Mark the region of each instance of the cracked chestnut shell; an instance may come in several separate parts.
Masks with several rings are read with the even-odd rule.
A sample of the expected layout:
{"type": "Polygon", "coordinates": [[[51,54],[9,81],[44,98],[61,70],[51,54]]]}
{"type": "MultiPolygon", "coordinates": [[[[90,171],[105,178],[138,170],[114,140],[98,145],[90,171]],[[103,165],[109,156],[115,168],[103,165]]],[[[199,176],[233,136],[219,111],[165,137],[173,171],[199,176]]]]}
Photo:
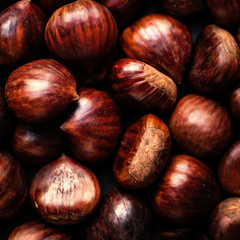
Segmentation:
{"type": "Polygon", "coordinates": [[[171,16],[159,14],[150,14],[141,18],[133,24],[124,30],[120,37],[120,44],[127,57],[140,60],[152,66],[161,72],[173,79],[176,83],[180,84],[182,80],[184,73],[191,56],[192,46],[192,38],[186,26],[171,16]]]}
{"type": "Polygon", "coordinates": [[[141,61],[136,60],[132,59],[125,58],[117,61],[112,67],[110,74],[110,83],[114,98],[125,108],[125,107],[131,110],[142,111],[151,111],[164,113],[168,112],[172,109],[176,102],[177,96],[177,87],[173,80],[149,65],[141,61]]]}
{"type": "Polygon", "coordinates": [[[116,181],[123,187],[136,189],[148,186],[156,180],[169,158],[171,146],[171,138],[169,130],[166,124],[161,119],[154,115],[149,114],[142,117],[130,126],[129,126],[124,135],[113,166],[113,170],[116,181]]]}
{"type": "Polygon", "coordinates": [[[33,208],[35,209],[42,219],[48,223],[55,225],[73,225],[81,222],[91,214],[92,214],[99,202],[101,192],[99,182],[95,175],[86,167],[67,156],[63,155],[58,159],[48,164],[38,171],[32,181],[30,189],[30,197],[33,208]]]}
{"type": "Polygon", "coordinates": [[[191,87],[195,90],[204,93],[216,93],[227,90],[234,85],[238,80],[240,76],[240,50],[236,41],[230,32],[216,25],[208,25],[201,33],[198,37],[195,48],[195,52],[188,77],[188,82],[191,87]]]}

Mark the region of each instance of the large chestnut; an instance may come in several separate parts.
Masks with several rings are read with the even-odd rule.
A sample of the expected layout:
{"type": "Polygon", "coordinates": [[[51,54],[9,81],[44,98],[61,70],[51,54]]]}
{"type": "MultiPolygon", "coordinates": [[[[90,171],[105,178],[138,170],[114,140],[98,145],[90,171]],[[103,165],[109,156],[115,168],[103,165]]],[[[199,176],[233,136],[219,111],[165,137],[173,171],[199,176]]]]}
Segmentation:
{"type": "Polygon", "coordinates": [[[169,125],[173,137],[176,143],[182,148],[190,153],[200,157],[212,158],[221,155],[229,145],[232,139],[233,131],[231,120],[228,112],[226,108],[218,102],[204,96],[196,94],[190,94],[183,97],[177,104],[170,118],[169,125]]]}
{"type": "Polygon", "coordinates": [[[43,223],[39,222],[31,221],[33,222],[28,222],[21,225],[15,228],[11,233],[8,238],[8,240],[25,240],[23,239],[30,240],[74,240],[71,236],[43,223]]]}
{"type": "Polygon", "coordinates": [[[115,149],[121,136],[122,128],[120,113],[116,104],[109,94],[105,92],[93,89],[94,88],[79,88],[79,98],[75,105],[71,109],[68,113],[67,118],[61,126],[61,128],[68,136],[73,154],[82,162],[90,164],[100,164],[106,161],[115,149]]]}
{"type": "Polygon", "coordinates": [[[0,13],[0,65],[8,66],[14,64],[25,62],[41,53],[44,41],[44,33],[46,18],[44,14],[41,9],[30,0],[21,0],[11,5],[0,13]]]}
{"type": "Polygon", "coordinates": [[[169,130],[166,124],[161,119],[154,115],[149,114],[142,117],[128,128],[125,133],[121,142],[121,145],[114,163],[113,170],[116,181],[123,187],[136,189],[137,188],[143,188],[154,182],[161,172],[169,157],[171,146],[171,138],[169,130]]]}
{"type": "Polygon", "coordinates": [[[221,192],[214,173],[205,163],[189,155],[181,154],[174,156],[170,159],[164,172],[161,176],[155,190],[153,198],[153,204],[154,208],[162,220],[174,224],[184,226],[192,226],[200,222],[205,218],[207,218],[210,212],[221,200],[221,192]]]}
{"type": "Polygon", "coordinates": [[[76,84],[74,76],[71,73],[65,66],[54,60],[50,59],[43,59],[39,60],[36,60],[23,65],[12,72],[8,78],[5,87],[5,96],[8,107],[16,117],[23,121],[31,124],[36,123],[45,122],[55,117],[68,107],[70,103],[78,98],[76,91],[76,84]]]}
{"type": "Polygon", "coordinates": [[[133,24],[124,30],[120,38],[120,43],[127,57],[143,61],[159,70],[161,72],[172,78],[176,83],[180,84],[182,80],[184,73],[191,56],[192,46],[192,41],[191,36],[186,26],[177,20],[167,15],[155,14],[150,14],[141,18],[133,24]]]}
{"type": "Polygon", "coordinates": [[[209,230],[211,239],[214,240],[239,240],[240,232],[240,198],[234,197],[230,198],[228,198],[219,203],[215,208],[211,215],[209,230]]]}
{"type": "Polygon", "coordinates": [[[42,219],[48,223],[56,225],[73,225],[81,222],[91,214],[92,214],[99,202],[100,198],[100,186],[98,180],[94,174],[87,168],[66,155],[62,155],[59,159],[48,164],[38,171],[32,181],[30,189],[30,197],[33,208],[35,209],[42,219]]]}
{"type": "Polygon", "coordinates": [[[151,233],[152,219],[152,215],[149,207],[138,197],[119,188],[114,188],[104,197],[102,202],[100,206],[100,210],[95,217],[87,226],[85,230],[83,235],[83,239],[88,240],[104,240],[108,239],[115,240],[145,240],[149,239],[151,233]]]}
{"type": "Polygon", "coordinates": [[[205,93],[216,93],[227,89],[234,85],[238,80],[240,76],[240,50],[236,41],[231,33],[220,27],[216,25],[208,25],[201,33],[198,37],[195,48],[195,51],[193,61],[190,67],[190,72],[188,78],[188,82],[191,87],[196,90],[205,93]]]}
{"type": "Polygon", "coordinates": [[[26,180],[24,171],[18,161],[11,155],[7,153],[0,151],[0,183],[1,187],[0,192],[0,220],[6,220],[15,217],[19,213],[22,208],[27,196],[28,192],[27,180],[26,180]]]}
{"type": "Polygon", "coordinates": [[[134,110],[139,111],[152,111],[159,112],[163,113],[168,112],[172,109],[176,102],[177,96],[177,87],[173,80],[149,65],[141,61],[136,60],[132,59],[125,58],[121,59],[114,63],[110,73],[110,82],[112,90],[114,97],[118,102],[122,104],[124,108],[126,107],[132,111],[134,110]]]}
{"type": "Polygon", "coordinates": [[[45,31],[45,40],[48,47],[53,56],[69,65],[76,65],[81,69],[87,72],[94,72],[95,68],[97,68],[100,63],[104,62],[106,58],[114,49],[117,41],[118,31],[114,18],[108,9],[95,1],[86,0],[84,1],[74,1],[74,2],[63,6],[55,11],[48,21],[45,31]]]}

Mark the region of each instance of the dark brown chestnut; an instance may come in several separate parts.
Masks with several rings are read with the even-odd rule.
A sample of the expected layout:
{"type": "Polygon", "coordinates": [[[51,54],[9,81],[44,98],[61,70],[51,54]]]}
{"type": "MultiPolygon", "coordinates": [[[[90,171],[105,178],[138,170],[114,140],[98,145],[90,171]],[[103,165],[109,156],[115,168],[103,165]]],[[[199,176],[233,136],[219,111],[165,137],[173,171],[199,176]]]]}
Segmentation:
{"type": "Polygon", "coordinates": [[[165,229],[155,237],[154,236],[153,240],[192,240],[193,238],[193,230],[190,228],[172,228],[170,229],[165,229]]]}
{"type": "Polygon", "coordinates": [[[192,41],[191,36],[186,26],[177,20],[167,15],[155,14],[150,14],[141,18],[132,25],[125,29],[120,38],[120,43],[127,57],[143,61],[159,70],[161,72],[172,78],[176,83],[180,84],[182,80],[186,67],[191,57],[192,45],[192,41]]]}
{"type": "Polygon", "coordinates": [[[60,129],[58,124],[55,122],[47,122],[47,123],[31,125],[29,124],[18,123],[14,131],[12,139],[12,147],[15,154],[24,162],[28,164],[37,164],[44,163],[48,162],[52,160],[56,160],[64,151],[66,143],[66,140],[64,135],[60,129]]]}
{"type": "Polygon", "coordinates": [[[0,193],[0,220],[5,220],[10,219],[14,217],[19,213],[22,208],[27,196],[28,192],[27,180],[26,180],[24,171],[18,161],[11,155],[7,153],[0,151],[0,182],[1,186],[0,193]]]}
{"type": "Polygon", "coordinates": [[[208,215],[221,200],[221,192],[215,176],[211,169],[201,161],[191,156],[183,154],[174,156],[170,159],[164,172],[161,176],[157,185],[153,198],[153,204],[154,208],[162,220],[174,224],[184,226],[193,226],[209,216],[208,215]]]}
{"type": "Polygon", "coordinates": [[[24,240],[22,239],[31,240],[73,240],[73,237],[63,232],[60,232],[59,230],[47,225],[40,222],[39,222],[31,221],[33,222],[28,222],[21,225],[15,228],[11,233],[8,238],[8,240],[24,240]]]}
{"type": "Polygon", "coordinates": [[[118,108],[113,99],[105,92],[93,89],[94,88],[79,88],[79,99],[69,112],[67,118],[61,126],[61,128],[68,136],[73,153],[79,161],[90,164],[100,164],[106,161],[115,149],[121,136],[122,128],[120,113],[118,108]]]}
{"type": "Polygon", "coordinates": [[[35,209],[42,219],[48,223],[56,225],[72,225],[81,222],[91,214],[92,214],[99,202],[101,192],[98,180],[94,174],[87,168],[81,164],[76,162],[70,157],[63,155],[58,159],[48,164],[38,171],[32,181],[30,189],[30,197],[33,208],[35,209]]]}
{"type": "Polygon", "coordinates": [[[169,157],[171,148],[171,138],[169,130],[166,124],[158,117],[151,114],[149,114],[142,117],[127,129],[124,135],[114,163],[113,170],[116,181],[123,187],[136,189],[139,188],[144,188],[154,182],[161,172],[169,157]]]}
{"type": "Polygon", "coordinates": [[[118,102],[132,111],[134,110],[139,111],[152,111],[159,112],[163,113],[168,112],[172,109],[176,102],[177,96],[177,87],[173,80],[160,72],[156,69],[145,63],[144,62],[132,59],[125,58],[121,59],[114,63],[110,73],[110,82],[112,90],[114,97],[118,102]]]}
{"type": "Polygon", "coordinates": [[[46,18],[44,14],[41,9],[30,0],[21,0],[11,5],[0,13],[0,65],[7,66],[14,64],[26,62],[30,59],[32,59],[41,53],[44,41],[44,33],[46,18]]]}
{"type": "Polygon", "coordinates": [[[226,108],[218,102],[204,96],[196,94],[189,94],[182,98],[177,104],[170,118],[169,125],[173,137],[176,143],[183,149],[197,156],[201,157],[212,158],[218,156],[224,152],[231,142],[233,134],[233,130],[231,120],[228,112],[226,108]]]}
{"type": "Polygon", "coordinates": [[[94,72],[95,68],[97,68],[99,64],[103,62],[114,49],[117,41],[118,33],[116,22],[110,11],[102,5],[94,1],[86,0],[84,1],[75,1],[56,10],[50,18],[46,26],[45,33],[45,40],[49,50],[56,58],[64,62],[70,66],[72,65],[76,65],[83,70],[87,72],[94,72]]]}
{"type": "Polygon", "coordinates": [[[14,115],[22,121],[32,124],[33,123],[42,123],[55,117],[68,107],[70,103],[78,98],[76,91],[76,84],[74,76],[71,73],[65,66],[54,60],[50,59],[42,59],[40,60],[36,60],[23,65],[12,72],[8,78],[5,87],[5,94],[7,105],[14,115]]]}
{"type": "Polygon", "coordinates": [[[190,67],[190,72],[188,78],[188,82],[191,87],[196,90],[200,92],[207,93],[217,93],[225,90],[229,88],[235,84],[238,80],[240,76],[240,50],[236,41],[230,32],[216,25],[208,25],[201,33],[198,38],[196,43],[194,56],[193,61],[190,67]]]}
{"type": "Polygon", "coordinates": [[[239,84],[230,92],[229,103],[229,108],[235,124],[239,129],[240,127],[240,86],[239,84]]]}
{"type": "Polygon", "coordinates": [[[240,198],[234,197],[230,198],[228,198],[219,203],[215,208],[211,215],[210,225],[209,228],[210,236],[212,240],[239,240],[240,230],[240,198]]]}
{"type": "Polygon", "coordinates": [[[149,207],[138,197],[119,188],[114,188],[104,197],[102,202],[100,206],[100,209],[95,218],[86,228],[83,235],[83,239],[88,240],[104,240],[108,239],[115,240],[125,240],[129,239],[134,240],[148,240],[151,233],[152,219],[152,215],[149,207]]]}

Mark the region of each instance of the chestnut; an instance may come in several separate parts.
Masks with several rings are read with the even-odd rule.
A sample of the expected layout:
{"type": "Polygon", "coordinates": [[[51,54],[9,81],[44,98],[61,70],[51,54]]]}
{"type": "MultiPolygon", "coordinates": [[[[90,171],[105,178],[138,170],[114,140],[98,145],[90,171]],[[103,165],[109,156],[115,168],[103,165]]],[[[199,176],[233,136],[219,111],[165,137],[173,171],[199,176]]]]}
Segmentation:
{"type": "Polygon", "coordinates": [[[236,126],[236,127],[240,128],[240,85],[238,84],[235,88],[231,90],[229,100],[229,106],[230,112],[233,118],[234,122],[236,126]]]}
{"type": "Polygon", "coordinates": [[[167,166],[163,174],[161,175],[153,196],[153,204],[154,208],[162,220],[180,226],[192,226],[204,220],[213,209],[221,200],[221,192],[214,173],[205,163],[189,155],[183,154],[178,154],[169,159],[167,166]]]}
{"type": "Polygon", "coordinates": [[[116,44],[118,35],[118,31],[116,23],[110,11],[102,5],[94,1],[87,0],[83,1],[75,1],[63,6],[55,11],[47,23],[45,30],[45,40],[48,47],[53,56],[62,61],[70,66],[74,65],[84,71],[92,73],[98,66],[101,63],[111,54],[116,44]]]}
{"type": "Polygon", "coordinates": [[[128,239],[135,240],[148,240],[151,233],[152,219],[152,214],[150,209],[148,205],[138,197],[131,193],[125,191],[119,188],[114,188],[105,195],[100,206],[99,211],[95,217],[86,227],[84,231],[82,239],[89,240],[103,240],[107,239],[116,240],[124,240],[128,239]]]}
{"type": "Polygon", "coordinates": [[[116,181],[123,187],[136,189],[137,188],[143,188],[153,183],[162,171],[169,157],[171,148],[171,138],[169,130],[166,124],[158,117],[151,114],[149,114],[142,117],[130,126],[129,126],[124,135],[114,163],[113,170],[116,181]]]}
{"type": "Polygon", "coordinates": [[[170,229],[165,229],[155,237],[154,236],[153,240],[192,240],[193,238],[193,232],[191,228],[172,228],[170,229]]]}
{"type": "Polygon", "coordinates": [[[36,60],[23,65],[13,71],[8,78],[5,87],[5,96],[8,107],[17,118],[24,122],[31,124],[45,122],[55,117],[68,107],[70,103],[78,98],[76,91],[76,84],[74,76],[71,73],[65,66],[52,59],[39,59],[41,60],[36,60]]]}
{"type": "Polygon", "coordinates": [[[33,125],[21,123],[17,124],[12,137],[12,148],[15,154],[24,162],[28,164],[39,164],[46,163],[50,161],[55,160],[59,157],[64,150],[65,149],[66,141],[65,137],[58,125],[57,122],[46,122],[48,123],[37,124],[33,125]]]}
{"type": "Polygon", "coordinates": [[[23,206],[25,202],[28,193],[28,189],[27,182],[24,171],[19,163],[11,154],[1,151],[0,154],[0,182],[1,186],[0,197],[0,220],[6,220],[10,219],[14,217],[19,213],[23,206]]]}
{"type": "Polygon", "coordinates": [[[142,111],[152,111],[164,113],[168,112],[172,109],[176,102],[177,96],[177,87],[173,80],[149,65],[141,61],[136,60],[132,59],[125,58],[121,59],[114,63],[110,73],[110,83],[113,95],[117,102],[131,110],[142,111]]]}
{"type": "Polygon", "coordinates": [[[8,238],[8,240],[22,240],[20,239],[35,240],[73,240],[73,238],[69,235],[63,232],[60,232],[59,230],[40,222],[32,221],[23,224],[15,228],[10,234],[8,238]]]}
{"type": "Polygon", "coordinates": [[[30,197],[33,208],[35,209],[42,219],[48,223],[56,225],[73,225],[81,222],[91,214],[92,214],[99,202],[101,192],[99,183],[96,177],[88,168],[77,162],[73,159],[63,154],[59,159],[48,164],[39,170],[32,180],[30,191],[30,197]]]}
{"type": "Polygon", "coordinates": [[[42,10],[30,0],[21,0],[14,3],[2,11],[0,13],[0,65],[5,66],[15,65],[21,63],[28,61],[33,58],[38,56],[41,52],[43,48],[44,40],[44,32],[46,20],[46,17],[42,10]]]}
{"type": "Polygon", "coordinates": [[[140,60],[147,63],[168,76],[173,79],[176,83],[180,84],[191,56],[192,48],[192,41],[191,36],[186,26],[171,16],[159,14],[148,14],[140,19],[124,30],[120,37],[120,44],[127,57],[140,60]]]}
{"type": "Polygon", "coordinates": [[[208,25],[200,34],[197,39],[193,61],[190,67],[190,71],[188,77],[188,82],[191,87],[195,90],[204,93],[217,93],[228,89],[234,85],[238,80],[240,76],[240,50],[236,41],[230,32],[216,25],[208,25]]]}
{"type": "Polygon", "coordinates": [[[80,161],[89,164],[100,164],[106,161],[114,151],[120,139],[122,128],[120,113],[118,107],[112,98],[106,92],[97,90],[92,88],[79,88],[79,98],[69,111],[65,120],[61,126],[61,129],[66,133],[69,140],[72,151],[76,158],[80,161]]]}
{"type": "Polygon", "coordinates": [[[211,239],[214,240],[237,240],[239,239],[240,231],[240,198],[235,197],[231,197],[224,200],[217,205],[213,211],[211,215],[209,230],[211,239]]]}
{"type": "Polygon", "coordinates": [[[188,94],[179,101],[174,109],[170,118],[169,125],[172,135],[177,145],[188,152],[200,157],[212,158],[218,156],[223,153],[232,141],[233,131],[232,123],[227,109],[219,102],[204,96],[196,94],[188,94]]]}

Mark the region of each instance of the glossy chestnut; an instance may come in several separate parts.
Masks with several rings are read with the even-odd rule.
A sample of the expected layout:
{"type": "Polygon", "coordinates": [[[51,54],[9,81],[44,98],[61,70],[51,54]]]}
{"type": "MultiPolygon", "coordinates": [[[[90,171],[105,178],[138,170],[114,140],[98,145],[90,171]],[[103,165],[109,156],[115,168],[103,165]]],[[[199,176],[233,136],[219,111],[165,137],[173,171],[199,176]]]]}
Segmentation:
{"type": "Polygon", "coordinates": [[[218,156],[223,153],[232,141],[233,129],[231,119],[226,108],[218,102],[214,100],[198,94],[188,94],[181,99],[177,104],[170,117],[169,126],[173,137],[178,146],[192,154],[201,157],[212,158],[218,156]]]}
{"type": "Polygon", "coordinates": [[[172,109],[176,102],[177,96],[177,87],[173,80],[160,72],[156,69],[145,63],[134,59],[125,58],[117,61],[112,67],[110,74],[110,83],[114,98],[125,108],[127,108],[131,111],[151,111],[163,113],[169,112],[172,109]]]}
{"type": "Polygon", "coordinates": [[[76,84],[74,76],[71,73],[65,66],[54,60],[50,59],[39,59],[41,60],[36,60],[23,65],[12,72],[8,78],[5,87],[5,96],[8,107],[17,118],[24,122],[31,124],[45,122],[57,116],[68,107],[70,103],[78,98],[76,91],[76,84]]]}
{"type": "Polygon", "coordinates": [[[195,48],[195,51],[193,61],[190,67],[190,73],[189,71],[188,81],[189,85],[195,90],[205,93],[217,93],[228,89],[234,85],[238,80],[240,76],[240,50],[236,41],[230,32],[216,25],[208,25],[201,33],[198,37],[195,48]]]}
{"type": "Polygon", "coordinates": [[[18,161],[11,155],[7,153],[0,151],[0,182],[1,186],[0,193],[0,220],[5,220],[10,219],[14,217],[19,213],[22,208],[27,196],[28,192],[27,180],[26,180],[24,171],[18,161]]]}
{"type": "Polygon", "coordinates": [[[221,200],[221,192],[215,176],[213,172],[206,164],[190,155],[181,154],[174,156],[169,160],[165,171],[161,176],[155,190],[153,198],[153,204],[154,208],[162,220],[174,224],[181,226],[192,226],[204,220],[213,209],[221,200]]]}
{"type": "Polygon", "coordinates": [[[92,214],[99,202],[100,198],[100,186],[97,178],[90,170],[81,164],[76,162],[68,156],[63,155],[58,159],[48,164],[38,171],[32,181],[30,189],[30,197],[33,208],[35,209],[42,219],[48,223],[56,225],[73,225],[81,222],[91,214],[92,214]]]}
{"type": "Polygon", "coordinates": [[[124,135],[114,163],[113,170],[116,181],[123,187],[136,189],[143,188],[154,182],[162,171],[169,157],[171,148],[171,138],[169,130],[166,124],[158,117],[151,114],[149,114],[142,117],[130,126],[129,126],[124,135]]]}
{"type": "Polygon", "coordinates": [[[26,62],[32,59],[40,54],[43,48],[44,38],[44,32],[46,20],[46,17],[41,9],[30,0],[21,0],[11,5],[5,9],[0,13],[0,65],[8,66],[21,63],[26,62]]]}
{"type": "Polygon", "coordinates": [[[93,89],[94,88],[79,88],[79,98],[78,100],[68,113],[66,119],[61,126],[61,129],[66,133],[69,140],[72,151],[75,156],[79,161],[90,164],[100,164],[106,161],[115,149],[120,139],[122,128],[120,113],[116,104],[109,94],[105,92],[93,89]]]}
{"type": "Polygon", "coordinates": [[[144,240],[148,239],[151,233],[152,215],[149,207],[138,197],[119,188],[113,188],[108,194],[104,196],[102,203],[101,203],[99,211],[95,217],[87,226],[83,234],[83,239],[88,240],[103,240],[107,239],[116,240],[124,240],[128,239],[135,240],[144,240]]]}
{"type": "Polygon", "coordinates": [[[23,224],[15,228],[11,233],[8,238],[8,240],[22,240],[24,239],[31,240],[73,240],[73,237],[52,227],[40,222],[32,221],[23,224]]]}
{"type": "Polygon", "coordinates": [[[235,124],[239,129],[240,127],[240,85],[238,84],[232,91],[231,89],[229,100],[229,106],[230,112],[233,118],[235,124]]]}
{"type": "Polygon", "coordinates": [[[191,36],[186,26],[177,20],[167,15],[155,14],[150,14],[141,18],[133,24],[124,30],[120,37],[120,44],[127,57],[140,60],[147,63],[168,76],[173,79],[176,83],[180,84],[191,56],[192,46],[192,41],[191,36]]]}

